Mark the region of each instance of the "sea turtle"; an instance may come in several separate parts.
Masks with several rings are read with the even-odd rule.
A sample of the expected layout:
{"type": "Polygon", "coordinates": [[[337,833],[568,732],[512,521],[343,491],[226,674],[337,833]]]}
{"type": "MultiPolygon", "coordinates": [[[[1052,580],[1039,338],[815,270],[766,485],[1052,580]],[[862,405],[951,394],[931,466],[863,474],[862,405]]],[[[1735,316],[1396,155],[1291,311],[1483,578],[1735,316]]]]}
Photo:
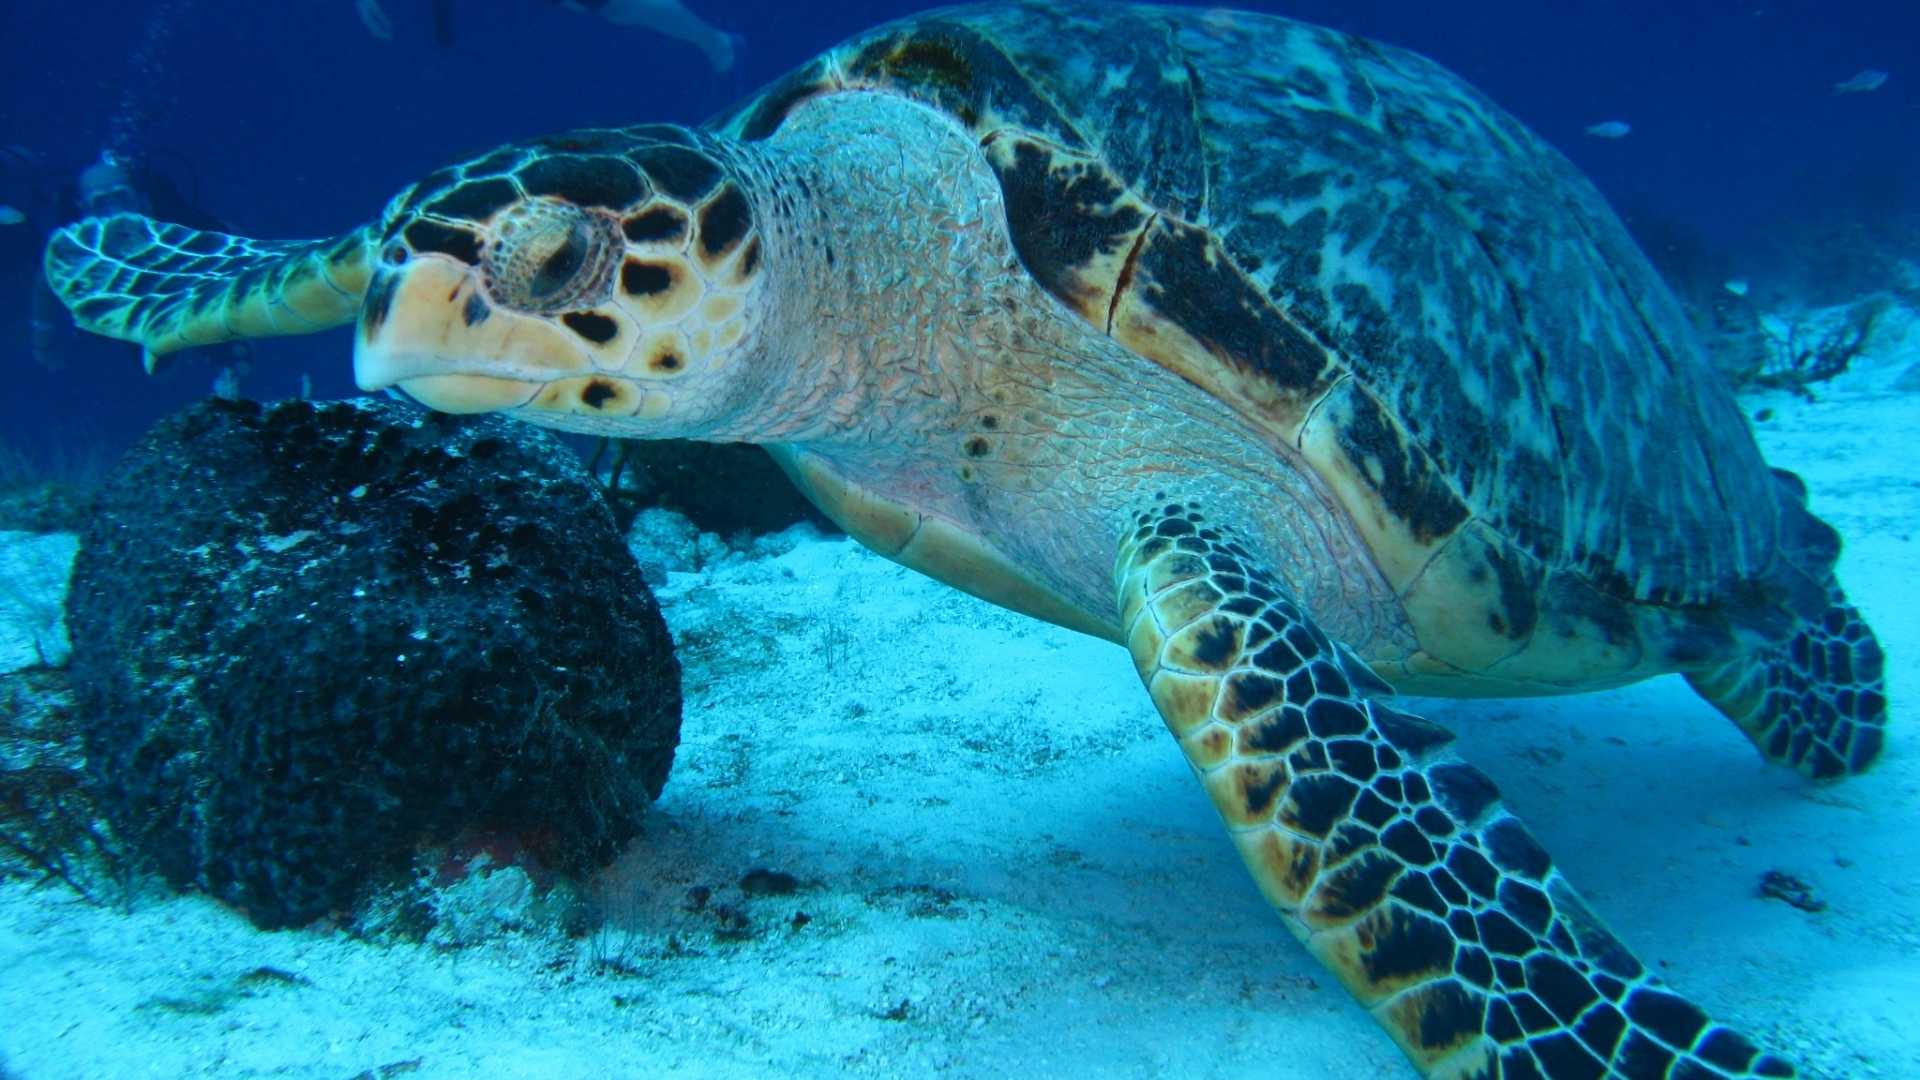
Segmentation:
{"type": "Polygon", "coordinates": [[[1861,771],[1879,751],[1885,708],[1878,645],[1834,581],[1837,535],[1809,514],[1800,482],[1768,467],[1669,294],[1595,190],[1564,158],[1462,81],[1416,54],[1279,18],[1188,8],[1032,2],[933,11],[851,39],[707,125],[578,130],[506,146],[431,174],[394,198],[378,221],[335,240],[270,244],[123,216],[80,222],[53,238],[45,267],[83,326],[163,352],[232,338],[306,332],[353,320],[357,380],[451,412],[495,411],[578,432],[763,443],[823,510],[880,553],[995,602],[1123,645],[1271,904],[1428,1076],[1788,1076],[1792,1069],[1673,993],[1606,930],[1442,728],[1394,705],[1393,690],[1472,697],[1573,692],[1680,670],[1772,759],[1820,779],[1861,771]]]}

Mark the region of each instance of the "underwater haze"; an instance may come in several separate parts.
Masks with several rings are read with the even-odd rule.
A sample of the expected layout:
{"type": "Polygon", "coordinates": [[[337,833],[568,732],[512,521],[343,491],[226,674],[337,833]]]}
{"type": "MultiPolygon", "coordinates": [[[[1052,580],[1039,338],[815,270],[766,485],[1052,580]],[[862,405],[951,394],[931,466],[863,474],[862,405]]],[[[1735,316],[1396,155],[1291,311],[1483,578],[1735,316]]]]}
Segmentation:
{"type": "MultiPolygon", "coordinates": [[[[429,0],[389,0],[392,42],[373,38],[347,0],[287,3],[11,0],[0,39],[0,143],[31,154],[31,166],[0,156],[0,202],[31,213],[28,222],[0,229],[0,343],[18,356],[30,339],[28,292],[45,229],[59,223],[53,193],[109,148],[149,161],[199,209],[249,236],[292,239],[335,234],[369,218],[399,189],[435,168],[500,143],[578,126],[703,121],[855,31],[932,6],[862,2],[693,4],[699,15],[746,40],[733,71],[717,76],[695,48],[646,31],[614,28],[539,0],[458,0],[451,4],[452,45],[437,45],[429,0]]],[[[1741,253],[1752,265],[1778,258],[1773,231],[1853,215],[1913,217],[1920,194],[1920,13],[1902,0],[1772,3],[1311,2],[1238,5],[1330,26],[1422,52],[1464,77],[1571,157],[1629,219],[1663,241],[1675,230],[1697,234],[1704,251],[1741,253]],[[1870,69],[1892,74],[1871,93],[1834,93],[1834,85],[1870,69]],[[1615,121],[1632,126],[1625,138],[1590,137],[1587,128],[1615,121]]],[[[124,351],[98,341],[62,340],[63,371],[20,368],[0,403],[0,432],[40,449],[103,440],[121,446],[160,414],[206,393],[219,367],[203,359],[151,380],[125,379],[124,351]]],[[[322,395],[351,391],[344,334],[260,344],[246,391],[264,396],[295,392],[303,372],[322,395]]]]}
{"type": "Polygon", "coordinates": [[[1334,34],[1187,4],[1145,21],[1119,4],[1011,6],[834,55],[855,93],[779,81],[843,42],[937,5],[699,0],[6,0],[0,19],[0,895],[0,1080],[142,1077],[1153,1077],[1911,1080],[1920,1069],[1920,768],[1910,715],[1920,673],[1920,7],[1914,2],[1241,2],[1334,34]]]}

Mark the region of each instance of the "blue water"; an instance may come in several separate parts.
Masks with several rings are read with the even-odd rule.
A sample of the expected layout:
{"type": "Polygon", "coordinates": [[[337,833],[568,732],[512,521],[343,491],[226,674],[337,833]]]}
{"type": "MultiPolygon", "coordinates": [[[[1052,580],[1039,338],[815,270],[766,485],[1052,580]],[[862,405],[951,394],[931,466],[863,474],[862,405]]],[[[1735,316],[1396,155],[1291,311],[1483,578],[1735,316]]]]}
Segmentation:
{"type": "MultiPolygon", "coordinates": [[[[304,237],[342,231],[375,213],[395,190],[440,164],[499,142],[575,125],[701,120],[832,43],[870,25],[929,5],[906,3],[692,2],[709,21],[747,37],[736,71],[716,78],[695,49],[642,31],[616,29],[536,0],[455,0],[455,44],[434,44],[426,0],[389,0],[397,41],[384,45],[366,34],[348,0],[247,3],[236,0],[6,0],[0,19],[0,144],[29,148],[42,164],[37,180],[16,167],[0,172],[0,200],[36,215],[27,225],[0,228],[0,433],[12,444],[54,449],[123,444],[164,412],[207,393],[215,367],[189,357],[155,379],[142,379],[127,347],[81,338],[63,342],[64,371],[49,371],[27,361],[27,297],[48,217],[44,187],[72,175],[112,141],[146,154],[201,208],[255,236],[304,237]]],[[[1440,3],[1306,0],[1240,5],[1326,24],[1421,51],[1462,74],[1573,157],[1638,227],[1646,217],[1682,222],[1729,250],[1759,245],[1783,223],[1834,210],[1890,218],[1920,207],[1920,8],[1910,0],[1586,3],[1568,6],[1518,0],[1440,3]],[[1876,93],[1834,95],[1830,85],[1872,67],[1892,74],[1876,93]],[[1625,139],[1591,138],[1585,127],[1616,118],[1634,126],[1625,139]]],[[[320,395],[352,393],[344,330],[260,344],[244,389],[255,397],[294,393],[304,372],[320,395]]]]}

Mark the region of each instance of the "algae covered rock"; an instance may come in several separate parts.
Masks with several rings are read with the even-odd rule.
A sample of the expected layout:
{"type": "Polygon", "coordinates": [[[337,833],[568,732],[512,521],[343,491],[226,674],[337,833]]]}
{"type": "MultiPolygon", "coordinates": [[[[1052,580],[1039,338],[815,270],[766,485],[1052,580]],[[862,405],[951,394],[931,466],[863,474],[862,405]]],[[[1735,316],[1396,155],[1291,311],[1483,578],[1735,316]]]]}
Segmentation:
{"type": "Polygon", "coordinates": [[[684,514],[699,530],[730,538],[742,533],[758,536],[776,533],[804,521],[829,532],[839,529],[798,490],[762,448],[754,445],[671,440],[619,440],[603,474],[616,498],[616,515],[626,521],[652,507],[684,514]]]}
{"type": "Polygon", "coordinates": [[[89,780],[111,824],[177,886],[202,889],[240,908],[261,926],[294,925],[352,907],[364,886],[403,870],[414,851],[476,829],[512,834],[548,868],[577,873],[609,859],[633,833],[670,771],[680,717],[679,669],[661,615],[594,484],[572,454],[546,435],[499,418],[458,419],[377,401],[276,405],[207,401],[165,421],[143,439],[101,491],[98,512],[82,534],[68,607],[89,780]]]}

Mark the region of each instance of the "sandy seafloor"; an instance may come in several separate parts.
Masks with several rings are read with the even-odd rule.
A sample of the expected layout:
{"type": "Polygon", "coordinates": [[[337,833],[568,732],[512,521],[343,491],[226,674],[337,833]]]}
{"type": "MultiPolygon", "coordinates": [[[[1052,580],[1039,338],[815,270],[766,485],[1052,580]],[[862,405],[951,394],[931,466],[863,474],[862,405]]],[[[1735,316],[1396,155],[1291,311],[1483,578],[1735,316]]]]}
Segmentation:
{"type": "MultiPolygon", "coordinates": [[[[87,906],[60,888],[0,885],[0,1073],[17,1078],[247,1076],[579,1077],[1037,1074],[1369,1078],[1413,1075],[1386,1037],[1297,946],[1261,901],[1119,649],[1002,612],[894,566],[845,541],[798,534],[671,580],[659,591],[686,670],[685,744],[649,830],[623,863],[625,930],[578,942],[538,928],[475,930],[464,947],[374,944],[322,929],[263,934],[208,899],[147,896],[127,912],[87,906]],[[737,881],[757,865],[795,874],[802,888],[787,896],[744,896],[737,881]],[[715,905],[745,915],[743,940],[724,940],[715,905]],[[625,973],[595,972],[594,952],[617,954],[625,973]],[[711,887],[707,911],[688,910],[689,887],[711,887]]],[[[1676,987],[1817,1077],[1920,1077],[1920,739],[1911,714],[1920,663],[1920,395],[1888,389],[1920,356],[1920,328],[1908,323],[1811,404],[1774,392],[1746,399],[1770,460],[1807,478],[1815,509],[1847,537],[1840,576],[1886,645],[1895,728],[1879,768],[1842,786],[1816,787],[1762,763],[1736,731],[1673,676],[1619,691],[1550,700],[1412,703],[1451,728],[1611,925],[1676,987]],[[1829,906],[1814,914],[1756,893],[1771,868],[1807,880],[1829,906]]]]}

